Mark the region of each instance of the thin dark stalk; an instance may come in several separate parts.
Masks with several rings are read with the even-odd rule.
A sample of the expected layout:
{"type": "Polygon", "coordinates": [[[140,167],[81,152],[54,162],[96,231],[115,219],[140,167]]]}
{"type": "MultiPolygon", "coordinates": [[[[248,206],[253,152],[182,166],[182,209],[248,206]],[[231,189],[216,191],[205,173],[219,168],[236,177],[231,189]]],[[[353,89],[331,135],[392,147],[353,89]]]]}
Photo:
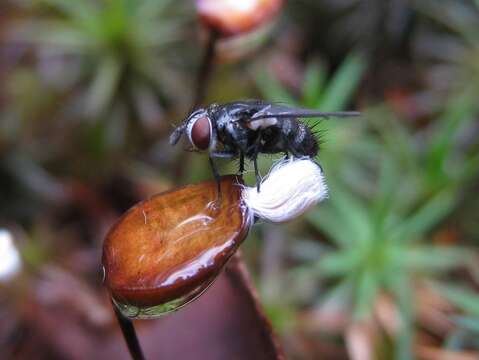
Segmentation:
{"type": "Polygon", "coordinates": [[[131,356],[133,360],[145,360],[140,344],[138,340],[134,326],[132,321],[121,314],[116,305],[112,303],[113,308],[124,338],[126,342],[131,356]]]}
{"type": "Polygon", "coordinates": [[[209,83],[213,68],[215,55],[215,49],[219,35],[215,30],[210,30],[208,37],[208,41],[205,50],[202,61],[198,70],[196,81],[196,88],[194,100],[193,104],[193,108],[198,107],[203,102],[206,95],[209,83]]]}
{"type": "MultiPolygon", "coordinates": [[[[204,101],[206,96],[214,66],[215,53],[215,49],[219,36],[218,32],[211,30],[209,31],[207,43],[196,77],[194,98],[191,109],[195,109],[201,105],[204,101]]],[[[187,163],[189,162],[190,152],[182,151],[179,156],[174,174],[176,181],[179,181],[183,177],[185,168],[188,168],[187,163]]]]}

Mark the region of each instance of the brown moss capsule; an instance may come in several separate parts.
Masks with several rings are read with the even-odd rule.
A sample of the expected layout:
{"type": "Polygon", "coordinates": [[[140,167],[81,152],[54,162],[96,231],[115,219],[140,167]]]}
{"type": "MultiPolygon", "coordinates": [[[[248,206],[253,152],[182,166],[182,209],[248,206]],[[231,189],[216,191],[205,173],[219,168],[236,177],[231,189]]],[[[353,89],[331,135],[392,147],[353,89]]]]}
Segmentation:
{"type": "Polygon", "coordinates": [[[283,0],[196,0],[196,6],[200,19],[208,26],[224,36],[228,36],[251,31],[269,20],[277,14],[282,5],[283,0]]]}
{"type": "Polygon", "coordinates": [[[248,213],[241,199],[241,188],[239,179],[233,176],[222,177],[222,199],[220,208],[215,207],[216,193],[216,183],[212,181],[184,187],[160,194],[138,204],[123,215],[110,231],[106,238],[103,249],[103,263],[105,274],[105,283],[111,294],[112,298],[124,315],[133,318],[144,318],[153,317],[175,310],[200,295],[213,281],[246,236],[249,228],[248,213]]]}

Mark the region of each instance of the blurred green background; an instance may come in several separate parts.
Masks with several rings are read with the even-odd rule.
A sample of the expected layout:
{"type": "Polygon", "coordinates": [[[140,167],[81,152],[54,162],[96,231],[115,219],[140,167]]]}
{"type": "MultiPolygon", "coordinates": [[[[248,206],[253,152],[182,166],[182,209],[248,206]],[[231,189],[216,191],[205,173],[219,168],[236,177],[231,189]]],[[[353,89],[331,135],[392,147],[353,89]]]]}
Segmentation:
{"type": "MultiPolygon", "coordinates": [[[[212,176],[206,156],[171,147],[167,141],[174,124],[181,122],[191,110],[197,86],[206,88],[206,103],[258,98],[326,111],[361,110],[362,117],[320,122],[321,161],[330,187],[330,198],[301,219],[285,225],[256,224],[242,248],[262,301],[290,359],[364,358],[365,351],[373,359],[440,359],[479,358],[479,48],[479,0],[347,0],[290,0],[276,17],[247,33],[219,39],[211,76],[200,85],[195,82],[206,44],[207,26],[199,22],[195,1],[149,0],[4,0],[0,14],[0,228],[9,231],[22,258],[22,266],[15,278],[0,278],[0,347],[8,359],[22,353],[24,341],[34,334],[18,313],[19,306],[38,295],[37,282],[64,275],[92,297],[89,308],[100,320],[106,310],[100,299],[99,262],[103,237],[113,221],[136,201],[174,186],[208,179],[212,176]]],[[[266,174],[275,158],[261,158],[262,173],[266,174]]],[[[222,173],[235,172],[237,163],[222,162],[222,173]]],[[[248,166],[247,182],[253,185],[252,166],[248,166]]]]}

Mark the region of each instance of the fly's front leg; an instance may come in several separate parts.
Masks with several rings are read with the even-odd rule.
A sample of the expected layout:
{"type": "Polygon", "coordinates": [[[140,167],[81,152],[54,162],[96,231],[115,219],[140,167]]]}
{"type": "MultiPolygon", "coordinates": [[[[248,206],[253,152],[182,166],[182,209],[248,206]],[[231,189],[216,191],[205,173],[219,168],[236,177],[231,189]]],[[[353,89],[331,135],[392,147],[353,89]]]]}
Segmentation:
{"type": "Polygon", "coordinates": [[[215,163],[214,162],[212,155],[209,156],[209,161],[216,181],[217,187],[217,197],[215,202],[217,203],[218,207],[220,207],[221,203],[222,196],[221,191],[221,178],[218,171],[215,163]]]}
{"type": "Polygon", "coordinates": [[[211,152],[209,156],[209,160],[217,185],[217,195],[216,204],[221,205],[222,194],[221,193],[221,177],[214,161],[215,158],[228,159],[229,159],[233,158],[237,156],[237,153],[233,151],[220,151],[216,152],[211,152]]]}

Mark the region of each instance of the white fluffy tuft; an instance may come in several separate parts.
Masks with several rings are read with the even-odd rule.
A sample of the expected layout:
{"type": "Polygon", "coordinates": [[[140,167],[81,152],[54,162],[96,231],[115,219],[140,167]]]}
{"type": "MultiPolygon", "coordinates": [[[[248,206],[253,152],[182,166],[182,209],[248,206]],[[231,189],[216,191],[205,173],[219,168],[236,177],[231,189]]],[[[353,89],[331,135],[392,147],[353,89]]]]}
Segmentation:
{"type": "Polygon", "coordinates": [[[300,216],[313,206],[327,197],[328,191],[322,170],[315,162],[308,158],[302,158],[298,159],[293,159],[283,160],[274,165],[269,174],[261,183],[260,193],[258,193],[256,188],[246,187],[243,192],[243,199],[253,215],[259,218],[269,222],[279,223],[288,221],[300,216]]]}

